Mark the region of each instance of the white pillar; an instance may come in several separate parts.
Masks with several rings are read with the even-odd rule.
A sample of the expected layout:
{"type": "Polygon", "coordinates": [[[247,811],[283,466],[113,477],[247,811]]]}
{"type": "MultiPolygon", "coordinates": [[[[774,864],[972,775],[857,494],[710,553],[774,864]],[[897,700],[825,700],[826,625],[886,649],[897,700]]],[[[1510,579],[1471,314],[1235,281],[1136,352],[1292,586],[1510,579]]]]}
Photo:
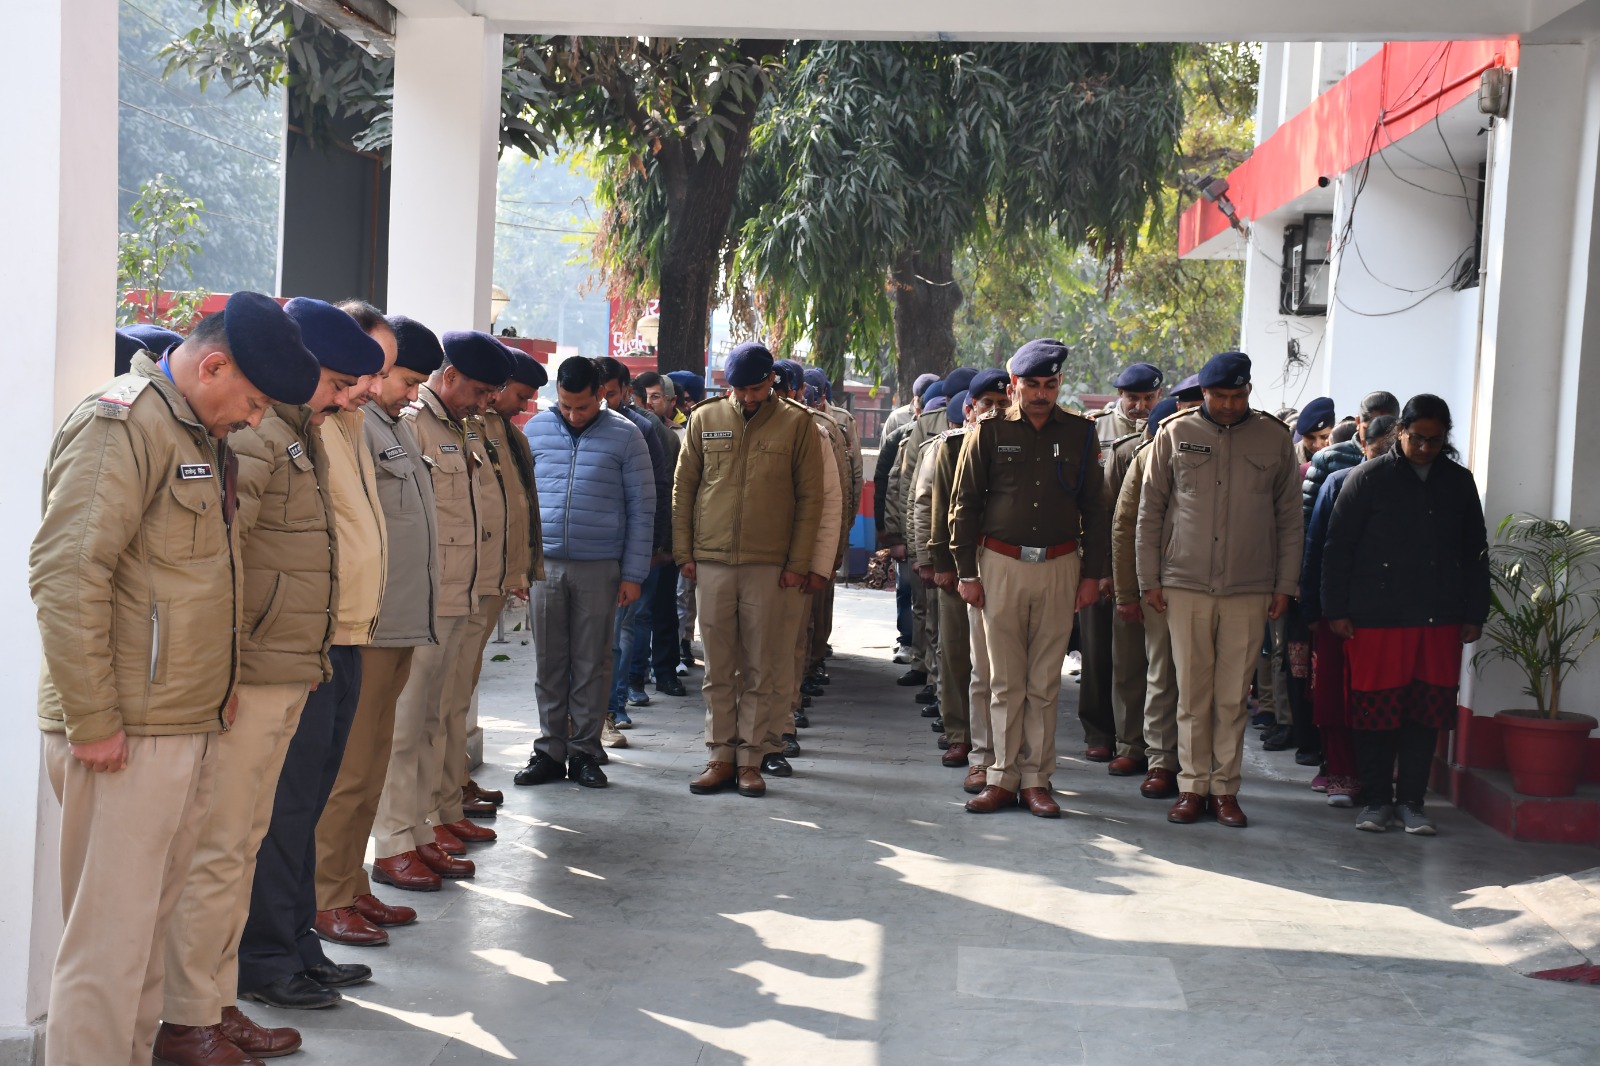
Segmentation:
{"type": "Polygon", "coordinates": [[[11,29],[30,44],[0,68],[0,99],[29,102],[0,110],[0,142],[26,147],[27,159],[0,169],[0,200],[8,204],[8,256],[0,257],[0,299],[10,330],[7,388],[15,399],[8,412],[10,454],[0,468],[0,493],[10,512],[0,528],[0,687],[8,695],[12,711],[0,718],[0,851],[7,856],[8,889],[0,894],[0,1063],[31,1062],[32,1024],[46,1009],[49,973],[61,922],[55,851],[59,810],[42,782],[39,732],[27,707],[38,687],[39,641],[27,580],[27,552],[36,531],[43,466],[58,422],[111,368],[115,292],[118,9],[115,0],[36,0],[10,12],[11,29]]]}
{"type": "Polygon", "coordinates": [[[401,16],[397,28],[390,211],[388,310],[414,317],[437,332],[453,329],[488,329],[492,271],[501,75],[502,35],[480,17],[422,19],[401,16]]]}

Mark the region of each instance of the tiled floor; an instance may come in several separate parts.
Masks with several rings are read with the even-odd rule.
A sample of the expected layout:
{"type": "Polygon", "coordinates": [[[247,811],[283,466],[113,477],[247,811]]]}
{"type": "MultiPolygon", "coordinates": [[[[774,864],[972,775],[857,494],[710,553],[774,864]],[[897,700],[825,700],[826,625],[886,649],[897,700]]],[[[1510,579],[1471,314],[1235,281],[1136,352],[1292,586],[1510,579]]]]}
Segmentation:
{"type": "Polygon", "coordinates": [[[252,1009],[260,1021],[301,1026],[307,1049],[295,1061],[355,1066],[522,1062],[922,1064],[948,1062],[1362,1066],[1600,1063],[1600,990],[1533,981],[1499,966],[1460,921],[1469,890],[1597,865],[1596,851],[1511,843],[1440,803],[1438,838],[1362,834],[1305,787],[1311,772],[1250,742],[1243,804],[1253,822],[1247,831],[1167,824],[1163,804],[1140,799],[1135,784],[1076,757],[1075,687],[1064,688],[1058,792],[1068,817],[1053,823],[1014,813],[979,818],[961,810],[960,772],[939,767],[932,735],[887,661],[892,603],[887,594],[840,592],[832,687],[814,708],[793,779],[770,781],[766,799],[690,796],[686,780],[703,762],[699,700],[660,698],[636,712],[629,750],[614,753],[605,792],[558,784],[518,790],[509,781],[535,734],[530,647],[491,644],[482,697],[488,765],[477,778],[508,793],[495,844],[473,848],[480,874],[434,895],[404,895],[424,916],[382,949],[336,949],[336,958],[373,964],[378,976],[336,1009],[308,1014],[252,1009]]]}

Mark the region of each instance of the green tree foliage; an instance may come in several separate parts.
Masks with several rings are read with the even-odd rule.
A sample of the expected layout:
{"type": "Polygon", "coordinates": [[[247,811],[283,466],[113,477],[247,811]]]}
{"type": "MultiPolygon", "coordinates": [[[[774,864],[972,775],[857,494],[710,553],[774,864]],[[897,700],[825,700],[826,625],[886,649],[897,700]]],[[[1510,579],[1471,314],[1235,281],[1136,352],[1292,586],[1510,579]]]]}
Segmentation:
{"type": "Polygon", "coordinates": [[[177,290],[190,279],[190,261],[198,253],[205,230],[200,218],[205,206],[199,199],[189,196],[166,176],[159,174],[141,186],[139,195],[127,212],[132,229],[118,234],[118,325],[149,322],[185,332],[197,316],[207,293],[203,290],[177,290]]]}

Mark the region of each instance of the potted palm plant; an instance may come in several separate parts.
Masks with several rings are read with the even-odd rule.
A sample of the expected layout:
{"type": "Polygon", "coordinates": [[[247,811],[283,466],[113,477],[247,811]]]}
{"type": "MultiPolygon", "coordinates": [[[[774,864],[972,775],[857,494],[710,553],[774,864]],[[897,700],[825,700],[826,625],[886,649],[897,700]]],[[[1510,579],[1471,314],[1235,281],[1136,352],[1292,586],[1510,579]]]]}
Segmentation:
{"type": "Polygon", "coordinates": [[[1486,644],[1473,657],[1474,668],[1495,660],[1511,663],[1524,677],[1523,692],[1534,701],[1534,707],[1499,711],[1494,717],[1500,725],[1514,790],[1522,794],[1545,797],[1570,796],[1575,790],[1585,759],[1585,737],[1600,724],[1589,715],[1562,709],[1563,682],[1600,635],[1600,528],[1576,528],[1567,522],[1514,513],[1500,522],[1495,543],[1489,550],[1491,593],[1489,617],[1483,633],[1486,644]]]}

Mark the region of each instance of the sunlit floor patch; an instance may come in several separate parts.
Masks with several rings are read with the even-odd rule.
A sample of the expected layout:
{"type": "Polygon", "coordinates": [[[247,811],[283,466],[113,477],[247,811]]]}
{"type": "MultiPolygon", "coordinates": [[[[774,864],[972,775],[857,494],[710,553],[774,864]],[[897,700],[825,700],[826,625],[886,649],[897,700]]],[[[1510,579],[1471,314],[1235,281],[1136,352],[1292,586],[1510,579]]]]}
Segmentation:
{"type": "Polygon", "coordinates": [[[444,1016],[403,1010],[346,994],[342,1001],[390,1016],[414,1026],[461,1042],[498,1057],[515,1061],[517,1057],[511,1053],[500,1040],[479,1025],[470,1011],[451,1016],[444,1016]]]}
{"type": "Polygon", "coordinates": [[[869,1021],[876,1020],[883,944],[882,926],[864,919],[820,920],[770,910],[721,916],[752,929],[769,951],[814,956],[827,961],[817,967],[823,974],[805,972],[760,958],[734,967],[732,971],[756,980],[763,996],[770,996],[781,1005],[825,1011],[869,1021]]]}
{"type": "Polygon", "coordinates": [[[507,974],[542,985],[565,983],[566,979],[558,975],[552,966],[541,961],[524,956],[517,952],[506,949],[485,949],[472,951],[473,955],[491,964],[502,968],[507,974]]]}
{"type": "Polygon", "coordinates": [[[784,1022],[770,1019],[729,1028],[677,1018],[640,1009],[646,1016],[714,1047],[742,1057],[749,1063],[825,1063],[829,1066],[873,1066],[877,1062],[876,1045],[869,1041],[840,1040],[784,1022]]]}
{"type": "Polygon", "coordinates": [[[461,880],[456,883],[463,889],[507,903],[547,913],[555,916],[571,919],[572,915],[552,907],[532,897],[521,893],[475,884],[465,880],[461,880]]]}

